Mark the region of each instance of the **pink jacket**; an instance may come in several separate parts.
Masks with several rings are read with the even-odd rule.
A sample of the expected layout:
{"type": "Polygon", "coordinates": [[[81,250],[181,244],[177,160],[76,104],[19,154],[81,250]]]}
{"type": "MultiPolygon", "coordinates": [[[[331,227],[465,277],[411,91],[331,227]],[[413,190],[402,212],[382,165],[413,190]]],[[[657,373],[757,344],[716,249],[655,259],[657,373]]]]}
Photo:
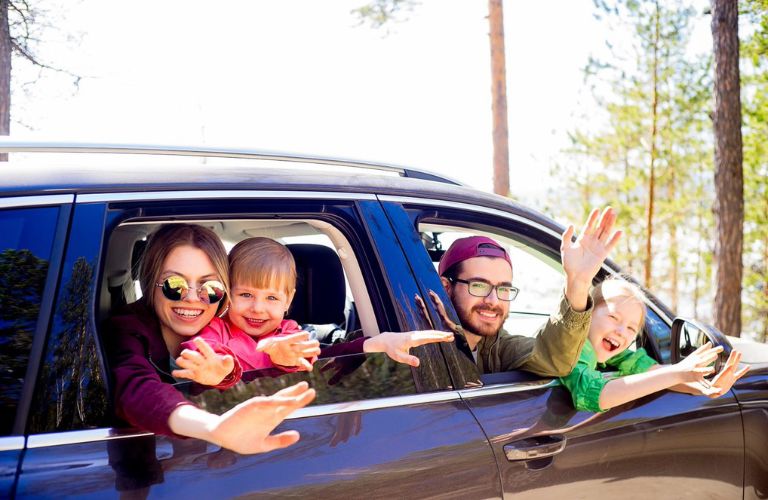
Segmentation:
{"type": "MultiPolygon", "coordinates": [[[[274,364],[268,354],[256,350],[259,341],[270,337],[288,335],[302,331],[298,324],[292,320],[283,320],[278,328],[272,332],[256,338],[250,336],[229,321],[219,318],[215,318],[194,337],[202,338],[219,354],[228,354],[234,356],[235,366],[230,374],[215,387],[219,389],[225,389],[231,387],[241,379],[243,371],[272,368],[278,368],[286,372],[297,371],[298,367],[286,367],[274,364]]],[[[190,340],[182,343],[182,348],[197,351],[197,346],[190,340]]]]}

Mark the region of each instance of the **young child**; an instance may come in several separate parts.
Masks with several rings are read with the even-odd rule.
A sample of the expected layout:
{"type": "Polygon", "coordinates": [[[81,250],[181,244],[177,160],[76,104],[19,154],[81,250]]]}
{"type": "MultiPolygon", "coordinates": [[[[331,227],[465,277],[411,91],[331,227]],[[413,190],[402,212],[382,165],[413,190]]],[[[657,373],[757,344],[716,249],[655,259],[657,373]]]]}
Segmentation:
{"type": "Polygon", "coordinates": [[[712,365],[723,347],[712,348],[711,343],[706,343],[677,364],[661,366],[641,348],[634,351],[628,349],[642,328],[645,320],[646,309],[640,289],[630,282],[620,279],[607,279],[593,290],[594,310],[588,337],[576,366],[570,374],[560,380],[571,392],[574,406],[581,411],[601,412],[622,404],[665,389],[712,397],[716,397],[728,392],[735,381],[748,371],[748,367],[736,370],[742,354],[733,350],[722,371],[710,383],[703,377],[714,372],[712,365]],[[619,372],[616,378],[605,378],[603,373],[597,370],[598,365],[615,367],[619,372]]]}
{"type": "Polygon", "coordinates": [[[269,238],[257,237],[240,241],[229,253],[229,264],[231,289],[230,306],[224,318],[215,318],[192,340],[182,343],[183,350],[175,363],[180,369],[173,372],[174,377],[191,379],[199,383],[224,389],[236,384],[244,371],[277,367],[284,371],[311,370],[313,362],[320,353],[319,341],[309,339],[309,334],[302,331],[296,321],[284,319],[294,295],[296,282],[296,268],[292,254],[285,246],[269,238]]]}

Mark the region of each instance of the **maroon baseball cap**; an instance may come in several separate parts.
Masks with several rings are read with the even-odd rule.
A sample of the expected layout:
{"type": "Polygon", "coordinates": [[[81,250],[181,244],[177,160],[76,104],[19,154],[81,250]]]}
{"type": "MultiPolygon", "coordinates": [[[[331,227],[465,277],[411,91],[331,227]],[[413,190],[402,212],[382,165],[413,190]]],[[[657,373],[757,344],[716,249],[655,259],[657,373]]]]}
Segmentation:
{"type": "Polygon", "coordinates": [[[476,257],[493,257],[502,258],[508,262],[512,266],[509,256],[505,249],[498,243],[492,239],[484,236],[473,236],[459,239],[452,244],[442,257],[439,263],[438,272],[441,276],[450,268],[454,265],[465,260],[476,257]]]}

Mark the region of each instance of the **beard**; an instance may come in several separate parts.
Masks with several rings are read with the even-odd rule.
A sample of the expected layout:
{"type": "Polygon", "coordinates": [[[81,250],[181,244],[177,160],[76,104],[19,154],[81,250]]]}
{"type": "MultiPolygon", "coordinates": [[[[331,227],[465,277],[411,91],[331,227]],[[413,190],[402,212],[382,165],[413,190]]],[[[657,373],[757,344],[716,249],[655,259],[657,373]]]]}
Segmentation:
{"type": "Polygon", "coordinates": [[[463,308],[458,303],[453,304],[462,326],[468,332],[479,336],[488,337],[497,335],[507,317],[504,313],[502,308],[483,305],[477,305],[468,309],[463,308]],[[492,312],[498,314],[496,323],[481,322],[475,319],[474,314],[481,311],[492,312]]]}

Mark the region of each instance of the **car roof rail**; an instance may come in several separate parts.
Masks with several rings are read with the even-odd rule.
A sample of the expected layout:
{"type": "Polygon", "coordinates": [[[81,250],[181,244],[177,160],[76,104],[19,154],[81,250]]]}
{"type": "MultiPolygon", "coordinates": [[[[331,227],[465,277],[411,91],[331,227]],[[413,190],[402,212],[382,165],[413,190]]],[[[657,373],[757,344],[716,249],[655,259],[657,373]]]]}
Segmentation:
{"type": "Polygon", "coordinates": [[[346,167],[396,173],[403,177],[422,179],[462,186],[462,182],[428,171],[392,164],[336,157],[268,150],[198,146],[104,143],[70,142],[57,142],[18,140],[8,137],[0,137],[0,153],[22,152],[27,153],[59,153],[114,154],[178,156],[267,160],[346,167]]]}

